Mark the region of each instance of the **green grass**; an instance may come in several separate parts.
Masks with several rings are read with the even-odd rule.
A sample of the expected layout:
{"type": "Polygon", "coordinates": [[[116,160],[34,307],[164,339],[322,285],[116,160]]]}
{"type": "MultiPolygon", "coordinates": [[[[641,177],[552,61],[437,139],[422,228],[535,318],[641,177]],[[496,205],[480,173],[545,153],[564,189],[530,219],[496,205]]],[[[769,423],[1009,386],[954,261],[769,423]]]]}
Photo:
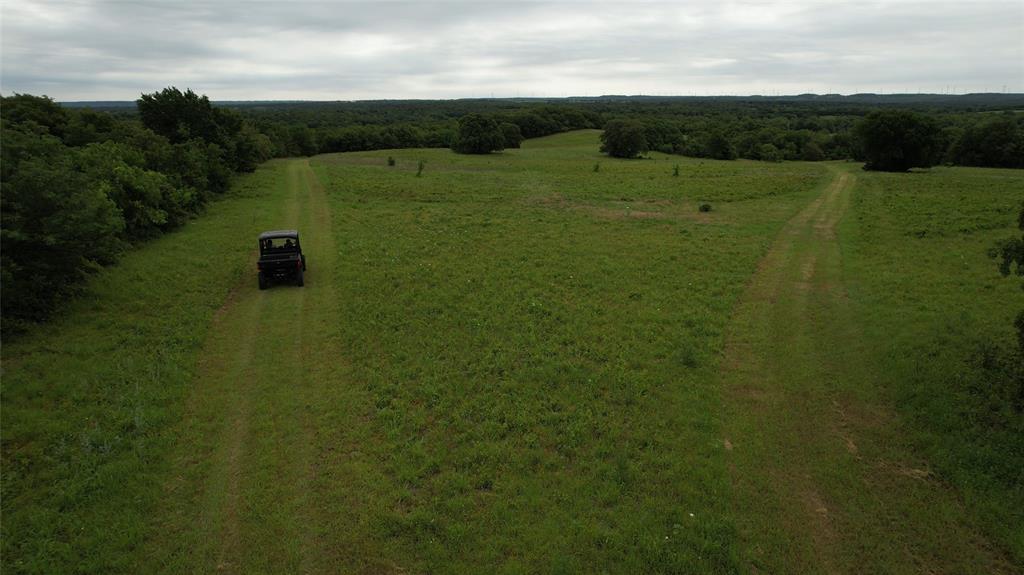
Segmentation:
{"type": "Polygon", "coordinates": [[[853,208],[856,217],[847,218],[841,236],[846,252],[845,276],[864,329],[867,352],[878,367],[876,393],[883,394],[896,406],[912,443],[931,466],[933,473],[959,490],[966,508],[1022,563],[1024,556],[1024,415],[1011,409],[1012,391],[991,364],[1012,360],[1013,318],[1024,305],[1019,278],[1002,278],[986,252],[997,241],[1011,236],[1024,196],[1024,176],[1017,170],[934,168],[928,172],[905,174],[862,173],[853,208]]]}
{"type": "Polygon", "coordinates": [[[337,331],[355,384],[365,391],[367,436],[359,450],[382,474],[366,497],[371,530],[362,536],[380,544],[394,563],[433,573],[497,569],[505,572],[635,570],[728,572],[736,570],[724,472],[716,430],[716,395],[712,375],[720,338],[732,304],[777,227],[805,201],[824,174],[818,166],[686,162],[681,178],[672,178],[672,162],[603,160],[601,173],[590,171],[596,155],[596,133],[582,133],[530,142],[525,149],[487,157],[457,156],[444,151],[397,151],[397,168],[386,167],[386,154],[372,153],[320,157],[313,163],[331,198],[340,257],[337,283],[344,322],[337,331]],[[719,207],[709,218],[698,217],[697,200],[715,201],[719,207]],[[428,163],[422,178],[410,178],[419,158],[428,163]]]}
{"type": "MultiPolygon", "coordinates": [[[[442,150],[386,150],[271,163],[246,179],[201,219],[140,249],[93,280],[88,293],[56,320],[3,347],[3,565],[10,572],[126,572],[735,573],[766,564],[787,572],[823,570],[805,524],[772,521],[784,502],[756,496],[748,509],[733,467],[745,446],[726,452],[722,430],[758,421],[723,405],[721,366],[726,335],[746,328],[736,306],[783,225],[821,193],[843,165],[703,161],[653,154],[649,160],[614,160],[598,154],[597,132],[587,131],[528,141],[522,149],[485,156],[461,156],[442,150]],[[250,263],[258,230],[299,227],[310,264],[306,287],[257,291],[250,263]],[[762,548],[783,550],[760,563],[762,548]]],[[[813,253],[846,283],[850,301],[842,307],[813,291],[805,299],[783,298],[754,330],[777,353],[765,358],[782,390],[806,401],[780,405],[764,444],[789,432],[818,433],[821,419],[798,412],[834,391],[823,378],[803,396],[798,383],[843,368],[839,391],[896,407],[910,443],[972,504],[973,522],[989,521],[1001,544],[1013,549],[1020,511],[994,509],[998,500],[1021,501],[1012,471],[1014,438],[1008,432],[962,425],[953,367],[971,364],[971,338],[1005,340],[1019,287],[1000,277],[983,252],[994,239],[1009,234],[1022,180],[1013,171],[936,169],[926,175],[858,174],[837,244],[808,227],[794,241],[797,264],[813,253]],[[932,402],[929,383],[942,391],[932,402]]],[[[843,547],[838,565],[847,567],[872,548],[867,565],[884,571],[886,558],[942,546],[931,504],[857,483],[863,464],[856,458],[796,449],[813,460],[784,471],[849,505],[842,524],[859,533],[843,547]],[[867,514],[877,510],[919,532],[923,543],[896,539],[867,514]]],[[[959,507],[933,507],[959,521],[959,507]]],[[[778,271],[799,279],[799,266],[778,271]]]]}
{"type": "Polygon", "coordinates": [[[303,213],[299,226],[336,241],[336,252],[318,246],[306,292],[271,290],[260,295],[247,283],[211,340],[207,335],[212,315],[246,268],[253,231],[283,220],[284,175],[276,163],[247,182],[265,194],[225,201],[182,231],[146,246],[103,275],[65,317],[4,348],[4,562],[17,571],[212,570],[227,555],[243,571],[302,566],[303,548],[319,549],[314,568],[502,571],[686,569],[727,572],[736,570],[723,466],[715,433],[714,357],[732,304],[778,227],[808,199],[825,175],[820,166],[684,161],[680,177],[671,177],[676,160],[606,161],[595,175],[597,135],[592,132],[529,142],[524,149],[486,157],[459,156],[437,149],[319,157],[313,164],[329,195],[334,225],[323,231],[303,213]],[[284,365],[303,366],[286,388],[263,355],[233,357],[240,348],[264,349],[299,333],[305,342],[282,355],[284,365]],[[237,417],[248,420],[239,459],[223,451],[237,417]],[[297,293],[309,293],[299,315],[285,311],[297,293]],[[697,201],[714,202],[713,214],[697,214],[697,201]],[[243,475],[233,487],[230,465],[242,465],[243,475]],[[295,466],[315,468],[315,473],[294,475],[295,466]],[[427,161],[423,177],[414,177],[420,159],[427,161]]]}
{"type": "Polygon", "coordinates": [[[143,246],[94,278],[87,292],[52,321],[17,339],[4,341],[2,404],[3,434],[3,571],[37,573],[130,571],[134,552],[146,537],[150,511],[160,492],[160,482],[171,472],[168,454],[175,439],[169,432],[177,422],[212,315],[249,267],[257,230],[276,220],[281,204],[283,162],[273,162],[236,182],[228,198],[213,203],[202,217],[185,225],[182,229],[143,246]]]}

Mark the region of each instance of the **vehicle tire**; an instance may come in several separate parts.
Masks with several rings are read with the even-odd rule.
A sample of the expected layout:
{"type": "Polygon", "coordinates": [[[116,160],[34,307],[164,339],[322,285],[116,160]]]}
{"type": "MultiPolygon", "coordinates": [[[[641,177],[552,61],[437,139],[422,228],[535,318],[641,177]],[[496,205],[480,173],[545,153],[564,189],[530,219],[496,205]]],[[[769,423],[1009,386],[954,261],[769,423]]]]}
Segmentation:
{"type": "Polygon", "coordinates": [[[296,285],[300,287],[304,286],[304,273],[302,269],[297,270],[296,279],[296,285]]]}
{"type": "Polygon", "coordinates": [[[258,273],[258,285],[260,290],[265,290],[268,286],[268,282],[265,276],[262,271],[258,273]]]}

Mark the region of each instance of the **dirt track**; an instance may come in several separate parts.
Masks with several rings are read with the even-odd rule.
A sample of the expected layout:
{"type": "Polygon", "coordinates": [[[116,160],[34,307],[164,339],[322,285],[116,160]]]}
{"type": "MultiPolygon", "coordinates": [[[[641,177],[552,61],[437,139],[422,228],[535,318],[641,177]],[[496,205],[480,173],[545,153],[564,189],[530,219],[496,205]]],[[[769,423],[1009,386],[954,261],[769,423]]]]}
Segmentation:
{"type": "Polygon", "coordinates": [[[341,401],[344,362],[323,360],[334,352],[326,333],[335,328],[336,300],[330,272],[335,254],[330,212],[324,191],[306,160],[295,160],[287,169],[288,202],[280,228],[298,228],[309,264],[305,288],[281,284],[259,292],[254,271],[237,286],[219,312],[199,361],[199,373],[189,405],[177,467],[183,471],[167,489],[178,504],[165,505],[164,528],[179,533],[177,539],[185,544],[165,563],[190,565],[196,572],[300,572],[320,571],[315,564],[324,554],[316,531],[322,511],[317,504],[315,484],[320,453],[316,420],[324,415],[332,401],[341,401]]]}
{"type": "Polygon", "coordinates": [[[722,383],[726,404],[723,440],[737,497],[735,509],[747,566],[754,572],[860,573],[871,572],[927,573],[1012,572],[1012,567],[990,547],[968,519],[955,493],[931,477],[924,462],[916,460],[902,439],[892,409],[884,402],[884,391],[872,388],[872,367],[864,362],[857,325],[843,281],[841,247],[836,234],[855,188],[855,175],[837,166],[835,177],[822,194],[787,223],[758,267],[733,315],[722,363],[722,383]]]}

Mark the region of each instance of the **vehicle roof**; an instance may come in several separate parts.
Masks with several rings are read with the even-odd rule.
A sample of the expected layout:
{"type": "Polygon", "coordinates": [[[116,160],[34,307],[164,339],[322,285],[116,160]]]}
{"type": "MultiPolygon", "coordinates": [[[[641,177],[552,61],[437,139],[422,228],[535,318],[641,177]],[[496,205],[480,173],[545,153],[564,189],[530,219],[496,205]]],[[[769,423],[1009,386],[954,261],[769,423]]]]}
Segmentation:
{"type": "Polygon", "coordinates": [[[259,238],[260,240],[277,238],[294,238],[298,239],[298,230],[274,230],[272,231],[266,231],[260,234],[259,238]]]}

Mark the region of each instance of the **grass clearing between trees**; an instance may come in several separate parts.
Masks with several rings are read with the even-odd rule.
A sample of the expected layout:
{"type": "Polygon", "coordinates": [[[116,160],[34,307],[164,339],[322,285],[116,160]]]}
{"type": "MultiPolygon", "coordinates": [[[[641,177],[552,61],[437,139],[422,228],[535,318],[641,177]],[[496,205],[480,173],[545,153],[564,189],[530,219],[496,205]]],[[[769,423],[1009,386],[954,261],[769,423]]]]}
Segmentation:
{"type": "MultiPolygon", "coordinates": [[[[799,407],[781,402],[777,419],[738,409],[722,380],[732,338],[749,327],[771,344],[759,358],[777,373],[806,374],[852,336],[844,327],[864,330],[840,366],[903,361],[896,349],[921,357],[931,349],[910,345],[934,329],[944,297],[976,320],[947,335],[950,350],[977,334],[1008,337],[1010,312],[998,303],[1021,293],[985,256],[965,255],[1014,229],[1002,210],[1020,199],[1021,176],[1009,171],[960,169],[950,176],[973,187],[994,176],[999,182],[971,210],[916,220],[916,202],[897,210],[885,203],[906,196],[900,176],[853,173],[853,164],[724,162],[653,155],[647,160],[614,160],[598,154],[598,131],[584,131],[523,142],[523,148],[485,156],[460,156],[445,150],[387,150],[273,162],[239,181],[238,190],[200,219],[138,250],[96,278],[87,294],[58,319],[3,347],[3,565],[14,572],[561,572],[746,572],[759,568],[846,572],[865,547],[886,549],[894,572],[954,568],[940,538],[901,542],[859,511],[908,497],[916,491],[881,492],[854,480],[870,466],[861,459],[804,449],[814,472],[799,481],[844,496],[833,510],[858,537],[835,536],[832,555],[819,557],[799,521],[771,521],[805,509],[783,499],[767,506],[735,483],[737,465],[765,481],[770,470],[801,470],[785,457],[801,450],[785,421],[801,416],[799,407]],[[835,251],[827,277],[841,278],[850,301],[836,318],[832,300],[783,289],[764,327],[739,321],[751,286],[809,205],[823,201],[847,170],[846,215],[832,222],[838,235],[822,240],[811,227],[791,240],[796,254],[835,251]],[[259,230],[298,226],[309,263],[306,286],[257,290],[252,255],[259,230]],[[980,226],[963,258],[967,285],[990,285],[972,299],[940,281],[916,287],[918,268],[887,256],[918,246],[952,266],[947,244],[919,242],[966,225],[980,226]],[[765,443],[783,446],[772,465],[763,465],[728,430],[756,430],[760,420],[765,443]],[[794,347],[779,344],[786,320],[813,318],[794,347]],[[908,304],[892,287],[929,304],[908,304]]],[[[906,432],[906,451],[934,461],[934,482],[952,496],[971,485],[955,475],[972,471],[936,447],[947,437],[912,408],[920,386],[892,372],[852,369],[835,379],[843,393],[881,403],[895,414],[886,433],[906,432]]],[[[967,570],[1014,572],[1013,512],[990,509],[1014,484],[979,482],[974,508],[942,507],[971,539],[962,544],[985,559],[967,570]],[[990,545],[980,524],[998,522],[990,545]]],[[[938,524],[929,505],[906,505],[908,523],[922,530],[938,524]]],[[[830,436],[808,417],[805,432],[830,436]]],[[[957,449],[989,440],[971,434],[957,449]]],[[[802,278],[801,265],[781,275],[802,278]]]]}

